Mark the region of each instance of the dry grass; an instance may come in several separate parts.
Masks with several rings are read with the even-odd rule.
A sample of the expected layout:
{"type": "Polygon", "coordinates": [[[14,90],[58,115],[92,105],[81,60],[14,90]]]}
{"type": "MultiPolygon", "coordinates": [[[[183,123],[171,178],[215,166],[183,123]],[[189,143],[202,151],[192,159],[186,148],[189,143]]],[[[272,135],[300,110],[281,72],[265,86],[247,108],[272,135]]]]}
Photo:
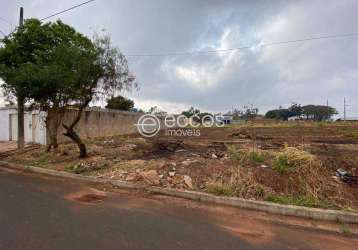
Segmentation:
{"type": "Polygon", "coordinates": [[[321,167],[319,162],[319,161],[315,160],[315,157],[311,154],[310,153],[298,148],[292,147],[285,147],[283,151],[277,154],[273,167],[274,167],[274,169],[282,173],[285,173],[293,170],[300,167],[306,167],[310,168],[312,167],[314,168],[321,167]]]}
{"type": "Polygon", "coordinates": [[[277,156],[274,165],[274,169],[278,170],[281,173],[286,175],[288,179],[288,188],[285,193],[288,195],[292,195],[296,197],[309,197],[319,203],[332,204],[330,205],[340,207],[348,205],[340,198],[342,191],[340,185],[332,180],[331,174],[327,168],[323,166],[322,162],[312,154],[299,148],[289,147],[285,147],[277,156]],[[297,187],[294,189],[290,189],[290,187],[297,187]]]}
{"type": "Polygon", "coordinates": [[[248,169],[243,169],[242,167],[238,167],[236,171],[237,172],[234,172],[231,179],[230,184],[235,191],[235,195],[239,197],[246,198],[251,198],[262,199],[265,195],[266,194],[268,189],[256,181],[252,172],[248,169]]]}
{"type": "Polygon", "coordinates": [[[252,151],[242,149],[238,150],[233,146],[228,146],[228,153],[231,158],[240,164],[232,174],[230,182],[225,185],[221,184],[226,190],[230,190],[230,195],[234,195],[239,197],[252,199],[267,200],[279,203],[313,207],[330,208],[341,208],[349,206],[349,202],[344,200],[342,195],[343,191],[341,185],[333,180],[331,176],[332,174],[315,155],[298,147],[286,147],[279,152],[271,152],[259,150],[254,152],[259,156],[259,160],[255,161],[252,157],[252,151]],[[284,189],[280,191],[273,191],[271,184],[258,181],[253,173],[253,168],[245,167],[251,163],[261,163],[263,162],[268,165],[272,165],[274,170],[280,173],[276,178],[284,189]]]}
{"type": "Polygon", "coordinates": [[[230,158],[244,166],[249,165],[261,164],[265,162],[266,159],[270,157],[269,153],[262,150],[257,149],[253,151],[249,149],[237,149],[235,145],[226,145],[228,154],[230,158]]]}
{"type": "Polygon", "coordinates": [[[222,182],[209,182],[207,185],[206,190],[209,193],[220,196],[233,196],[235,195],[235,191],[231,185],[230,184],[226,184],[222,182]]]}
{"type": "Polygon", "coordinates": [[[234,196],[251,199],[253,198],[258,199],[262,199],[267,192],[268,188],[264,187],[256,181],[253,174],[249,169],[245,168],[239,166],[233,173],[229,182],[228,183],[218,182],[209,182],[207,185],[207,192],[217,195],[224,196],[234,196]]]}

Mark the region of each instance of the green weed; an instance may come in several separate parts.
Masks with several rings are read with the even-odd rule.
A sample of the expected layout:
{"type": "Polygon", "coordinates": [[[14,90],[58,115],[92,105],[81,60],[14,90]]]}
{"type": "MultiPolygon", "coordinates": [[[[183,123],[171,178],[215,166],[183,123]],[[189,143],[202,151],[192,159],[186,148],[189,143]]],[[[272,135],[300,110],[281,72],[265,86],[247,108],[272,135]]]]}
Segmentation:
{"type": "Polygon", "coordinates": [[[276,159],[273,164],[273,169],[281,173],[286,173],[293,169],[294,167],[293,165],[289,163],[287,155],[279,155],[276,159]]]}
{"type": "Polygon", "coordinates": [[[223,182],[212,182],[207,185],[207,192],[218,196],[233,196],[235,192],[235,190],[230,185],[222,183],[223,182]]]}
{"type": "Polygon", "coordinates": [[[264,161],[264,156],[256,152],[250,152],[250,155],[249,156],[251,161],[253,161],[255,163],[263,163],[264,161]]]}
{"type": "Polygon", "coordinates": [[[331,206],[327,203],[327,202],[319,200],[313,196],[311,195],[298,196],[298,197],[289,196],[281,195],[270,194],[268,195],[267,195],[265,200],[268,201],[281,204],[290,205],[302,206],[316,208],[327,208],[331,206]]]}
{"type": "Polygon", "coordinates": [[[341,227],[341,233],[346,236],[351,236],[352,234],[352,232],[347,224],[342,224],[341,227]]]}
{"type": "Polygon", "coordinates": [[[235,145],[226,145],[227,149],[229,155],[233,160],[240,161],[242,160],[242,156],[239,151],[236,147],[235,145]]]}

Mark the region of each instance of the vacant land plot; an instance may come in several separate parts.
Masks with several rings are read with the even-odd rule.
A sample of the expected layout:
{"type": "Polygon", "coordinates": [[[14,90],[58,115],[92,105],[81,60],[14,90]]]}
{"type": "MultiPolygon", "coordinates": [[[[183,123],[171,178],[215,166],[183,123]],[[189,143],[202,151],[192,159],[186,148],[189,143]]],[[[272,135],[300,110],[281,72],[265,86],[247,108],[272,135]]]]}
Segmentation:
{"type": "Polygon", "coordinates": [[[152,139],[144,139],[137,135],[98,139],[87,142],[90,157],[78,160],[76,146],[72,144],[62,144],[56,152],[47,153],[41,148],[7,157],[8,161],[83,174],[137,182],[146,182],[152,185],[183,189],[190,189],[208,192],[218,195],[236,196],[251,199],[266,200],[280,203],[316,207],[354,210],[358,209],[358,184],[345,182],[336,176],[336,169],[342,169],[357,176],[358,164],[358,125],[353,123],[293,123],[268,123],[250,124],[220,128],[200,128],[200,137],[166,137],[163,133],[152,139]]]}

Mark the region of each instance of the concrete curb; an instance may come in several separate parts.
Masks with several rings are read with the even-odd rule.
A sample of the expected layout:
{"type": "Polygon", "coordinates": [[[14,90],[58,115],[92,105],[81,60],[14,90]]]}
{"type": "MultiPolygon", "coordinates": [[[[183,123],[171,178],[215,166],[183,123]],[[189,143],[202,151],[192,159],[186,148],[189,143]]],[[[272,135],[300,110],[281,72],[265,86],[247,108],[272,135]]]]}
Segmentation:
{"type": "Polygon", "coordinates": [[[143,190],[154,193],[183,198],[192,200],[208,202],[223,205],[272,213],[282,215],[286,215],[299,217],[309,219],[338,222],[343,223],[358,224],[358,213],[347,212],[335,210],[330,210],[289,205],[283,205],[269,202],[250,200],[232,197],[223,197],[195,191],[186,191],[167,188],[163,188],[123,181],[87,176],[83,176],[65,172],[29,166],[24,166],[12,164],[0,160],[0,165],[13,169],[16,169],[22,171],[26,171],[60,177],[62,177],[94,183],[109,184],[119,188],[130,189],[143,190]]]}

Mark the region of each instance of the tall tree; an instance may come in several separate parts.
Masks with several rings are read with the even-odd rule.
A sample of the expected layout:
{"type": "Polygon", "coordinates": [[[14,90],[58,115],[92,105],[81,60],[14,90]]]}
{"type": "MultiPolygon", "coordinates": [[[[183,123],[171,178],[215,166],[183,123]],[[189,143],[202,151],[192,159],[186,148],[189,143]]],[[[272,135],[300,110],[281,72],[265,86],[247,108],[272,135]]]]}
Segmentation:
{"type": "Polygon", "coordinates": [[[189,118],[195,115],[199,115],[201,113],[200,110],[193,107],[190,107],[189,109],[182,112],[181,114],[187,117],[188,118],[189,118]]]}
{"type": "Polygon", "coordinates": [[[293,104],[288,108],[289,112],[290,112],[289,117],[297,116],[301,116],[303,111],[303,109],[300,104],[295,103],[291,103],[293,104]]]}
{"type": "Polygon", "coordinates": [[[320,105],[307,105],[302,107],[303,109],[303,113],[306,117],[308,119],[318,121],[327,120],[338,113],[336,109],[332,107],[328,106],[320,105]]]}
{"type": "Polygon", "coordinates": [[[20,32],[16,32],[12,37],[5,39],[4,49],[0,50],[0,74],[6,82],[4,86],[9,94],[21,94],[29,100],[33,100],[37,105],[48,112],[46,123],[49,136],[49,149],[57,146],[57,130],[61,123],[66,131],[64,135],[68,137],[78,145],[81,158],[87,155],[86,147],[79,136],[75,131],[75,127],[81,118],[82,113],[92,100],[99,98],[105,98],[126,88],[136,87],[135,79],[130,75],[126,59],[117,49],[112,46],[109,37],[95,36],[94,42],[77,32],[71,27],[61,22],[49,23],[44,24],[34,18],[26,21],[20,32]],[[63,123],[61,119],[68,107],[75,107],[74,119],[67,124],[63,123]]]}
{"type": "Polygon", "coordinates": [[[308,105],[302,106],[297,104],[293,104],[292,106],[287,109],[279,108],[281,109],[272,110],[268,111],[265,116],[266,118],[288,120],[289,117],[304,115],[305,116],[307,120],[313,120],[317,121],[328,120],[334,115],[338,113],[336,109],[332,107],[320,105],[308,105]]]}
{"type": "Polygon", "coordinates": [[[42,30],[37,28],[41,25],[39,21],[35,22],[29,19],[25,24],[18,27],[16,31],[10,35],[3,38],[0,42],[0,77],[6,82],[1,86],[5,89],[8,99],[17,101],[18,105],[18,112],[19,116],[18,118],[20,125],[18,128],[19,133],[18,144],[19,148],[23,148],[23,116],[24,104],[28,99],[32,84],[31,83],[31,77],[33,66],[37,59],[36,56],[36,51],[43,50],[46,46],[43,41],[46,39],[42,30]]]}
{"type": "Polygon", "coordinates": [[[134,77],[131,76],[125,56],[117,49],[111,45],[110,37],[106,36],[102,37],[96,36],[93,42],[93,47],[89,48],[88,53],[83,53],[82,49],[76,51],[76,62],[74,66],[74,80],[69,88],[64,91],[65,100],[67,100],[67,105],[73,104],[78,108],[74,119],[68,124],[62,123],[62,125],[67,131],[63,134],[73,140],[78,146],[80,150],[80,157],[86,157],[87,155],[86,147],[74,129],[80,120],[83,110],[88,106],[91,101],[102,98],[105,98],[123,90],[132,88],[137,86],[134,77]]]}
{"type": "Polygon", "coordinates": [[[118,96],[108,99],[107,102],[106,108],[111,109],[115,109],[125,111],[129,111],[133,110],[134,106],[134,101],[119,95],[118,96]]]}
{"type": "Polygon", "coordinates": [[[286,109],[280,108],[282,109],[277,109],[268,111],[265,115],[266,118],[271,119],[284,120],[284,121],[288,120],[289,117],[291,117],[291,112],[287,109],[286,109]]]}

